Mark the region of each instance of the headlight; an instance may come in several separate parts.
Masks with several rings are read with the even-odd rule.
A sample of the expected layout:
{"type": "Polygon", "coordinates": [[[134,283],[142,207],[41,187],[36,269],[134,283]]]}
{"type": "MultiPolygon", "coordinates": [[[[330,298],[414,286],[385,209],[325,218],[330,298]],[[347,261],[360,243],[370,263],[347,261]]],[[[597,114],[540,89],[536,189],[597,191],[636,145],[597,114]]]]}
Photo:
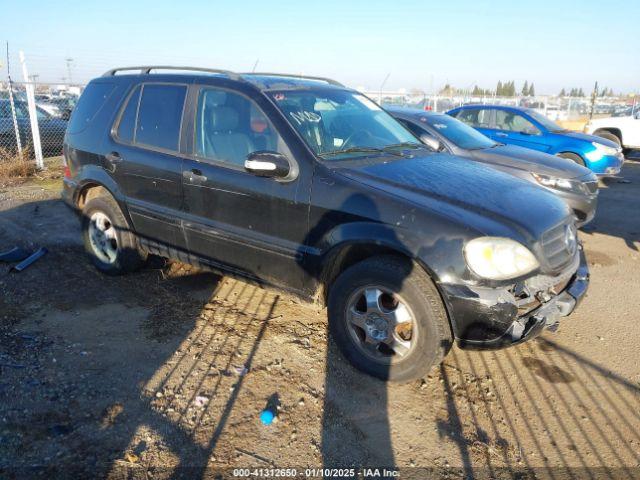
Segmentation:
{"type": "Polygon", "coordinates": [[[563,178],[559,178],[541,174],[531,172],[532,175],[537,182],[541,185],[549,188],[575,192],[584,192],[585,190],[582,185],[582,182],[563,178]]]}
{"type": "Polygon", "coordinates": [[[616,148],[607,146],[598,142],[590,142],[596,149],[584,154],[588,159],[592,161],[596,161],[601,160],[603,156],[612,156],[618,154],[618,149],[616,148]]]}
{"type": "Polygon", "coordinates": [[[511,239],[499,237],[479,237],[468,242],[464,248],[464,254],[468,267],[474,272],[481,277],[494,280],[504,280],[521,276],[535,270],[539,265],[535,257],[525,246],[511,239]]]}

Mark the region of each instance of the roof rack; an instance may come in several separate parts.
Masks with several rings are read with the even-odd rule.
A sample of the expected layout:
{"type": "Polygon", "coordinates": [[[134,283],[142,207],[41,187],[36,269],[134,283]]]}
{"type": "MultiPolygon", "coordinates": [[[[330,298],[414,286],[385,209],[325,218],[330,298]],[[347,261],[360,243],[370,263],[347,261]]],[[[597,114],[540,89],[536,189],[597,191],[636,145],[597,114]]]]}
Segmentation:
{"type": "Polygon", "coordinates": [[[312,76],[300,74],[287,74],[281,73],[259,72],[246,72],[241,75],[270,76],[290,78],[307,79],[311,80],[322,81],[335,86],[344,87],[344,85],[337,81],[329,78],[316,76],[312,76]]]}
{"type": "Polygon", "coordinates": [[[109,70],[102,75],[103,77],[114,76],[117,72],[126,71],[139,70],[141,74],[150,74],[152,70],[176,70],[191,71],[211,73],[223,74],[234,80],[239,80],[241,79],[240,75],[234,72],[226,70],[183,66],[166,66],[154,65],[152,66],[137,66],[116,68],[109,70]]]}

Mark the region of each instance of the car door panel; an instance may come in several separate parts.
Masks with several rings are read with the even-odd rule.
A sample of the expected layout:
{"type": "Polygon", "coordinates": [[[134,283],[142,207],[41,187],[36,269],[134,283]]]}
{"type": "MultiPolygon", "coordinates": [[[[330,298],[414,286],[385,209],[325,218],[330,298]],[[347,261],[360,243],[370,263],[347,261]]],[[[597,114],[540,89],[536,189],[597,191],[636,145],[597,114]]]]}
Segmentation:
{"type": "Polygon", "coordinates": [[[153,244],[163,244],[181,251],[187,247],[181,224],[183,196],[182,187],[182,172],[183,154],[179,152],[180,129],[187,90],[187,85],[145,83],[132,90],[121,111],[104,148],[104,163],[122,189],[134,228],[143,241],[153,244]]]}
{"type": "Polygon", "coordinates": [[[290,181],[281,181],[271,178],[257,176],[244,170],[245,152],[276,148],[265,140],[265,128],[279,139],[277,148],[293,162],[294,157],[266,117],[257,121],[249,118],[248,109],[255,109],[255,102],[237,93],[211,87],[203,88],[203,94],[211,95],[211,101],[194,98],[198,111],[194,112],[195,154],[183,161],[184,219],[183,226],[189,250],[213,264],[218,264],[285,287],[302,290],[305,276],[301,260],[304,254],[304,242],[307,230],[312,165],[296,165],[298,172],[297,177],[290,181]],[[206,139],[199,139],[210,131],[211,151],[207,150],[206,139]],[[211,127],[206,121],[212,115],[216,118],[211,127]],[[233,159],[224,159],[220,147],[233,159]],[[255,125],[262,132],[258,133],[251,130],[255,125]],[[203,155],[216,156],[221,158],[203,158],[203,155]]]}

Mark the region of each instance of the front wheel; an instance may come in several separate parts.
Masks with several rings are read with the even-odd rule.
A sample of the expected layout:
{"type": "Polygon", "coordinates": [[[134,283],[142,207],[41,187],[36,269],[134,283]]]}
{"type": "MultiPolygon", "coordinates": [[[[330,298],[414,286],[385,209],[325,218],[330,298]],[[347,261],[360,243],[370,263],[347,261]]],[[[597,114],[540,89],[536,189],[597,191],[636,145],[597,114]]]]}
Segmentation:
{"type": "Polygon", "coordinates": [[[330,333],[343,354],[356,368],[380,379],[401,382],[420,378],[427,374],[433,365],[440,363],[450,348],[452,341],[451,330],[443,303],[435,286],[423,269],[409,260],[394,256],[381,256],[365,260],[349,268],[340,275],[330,290],[328,306],[330,333]]]}
{"type": "Polygon", "coordinates": [[[90,199],[85,205],[82,211],[82,226],[84,245],[91,261],[102,272],[112,275],[117,275],[133,271],[140,267],[146,258],[146,253],[139,248],[136,236],[131,230],[125,218],[116,201],[110,196],[105,194],[90,199]]]}

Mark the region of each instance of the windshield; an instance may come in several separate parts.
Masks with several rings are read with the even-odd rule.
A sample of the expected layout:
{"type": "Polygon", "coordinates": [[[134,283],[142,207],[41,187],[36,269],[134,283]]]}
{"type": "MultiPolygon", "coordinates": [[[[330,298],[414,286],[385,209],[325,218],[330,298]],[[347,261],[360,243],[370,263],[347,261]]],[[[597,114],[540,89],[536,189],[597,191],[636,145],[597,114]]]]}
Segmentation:
{"type": "Polygon", "coordinates": [[[429,115],[420,118],[420,122],[428,124],[447,140],[464,149],[473,150],[491,148],[498,144],[475,129],[460,121],[447,115],[429,115]]]}
{"type": "Polygon", "coordinates": [[[529,110],[531,111],[527,111],[528,115],[539,123],[546,129],[552,132],[561,132],[566,130],[543,115],[533,110],[529,110]]]}
{"type": "Polygon", "coordinates": [[[323,90],[300,90],[269,92],[273,99],[289,121],[315,153],[328,160],[339,160],[383,151],[392,154],[399,154],[393,151],[394,147],[422,148],[421,143],[405,128],[373,102],[364,96],[354,92],[338,90],[333,91],[323,90]]]}

